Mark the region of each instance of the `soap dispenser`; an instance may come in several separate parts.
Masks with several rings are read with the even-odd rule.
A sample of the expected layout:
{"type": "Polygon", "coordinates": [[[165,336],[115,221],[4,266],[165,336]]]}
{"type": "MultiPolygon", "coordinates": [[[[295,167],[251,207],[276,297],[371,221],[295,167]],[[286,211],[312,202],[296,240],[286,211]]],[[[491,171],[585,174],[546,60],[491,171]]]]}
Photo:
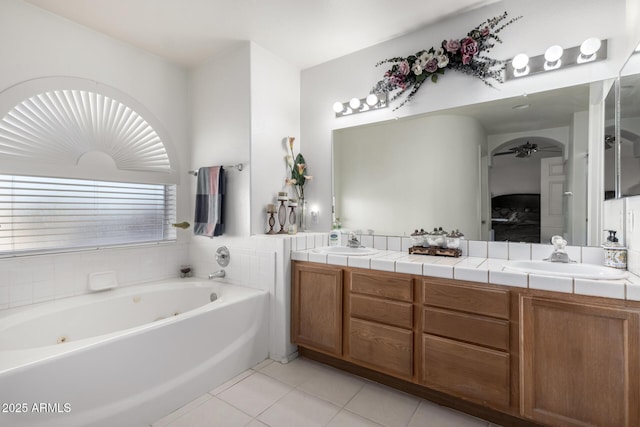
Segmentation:
{"type": "Polygon", "coordinates": [[[605,266],[621,269],[627,269],[627,252],[626,248],[620,245],[617,237],[616,236],[616,231],[612,230],[606,230],[609,234],[603,247],[605,252],[605,266]]]}

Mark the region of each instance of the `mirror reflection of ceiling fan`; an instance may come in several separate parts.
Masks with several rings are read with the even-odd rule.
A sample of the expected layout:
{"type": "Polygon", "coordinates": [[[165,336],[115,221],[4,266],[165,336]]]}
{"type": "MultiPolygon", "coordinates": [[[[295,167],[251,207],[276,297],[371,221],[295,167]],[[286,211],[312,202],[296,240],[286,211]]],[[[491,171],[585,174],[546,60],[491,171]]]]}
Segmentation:
{"type": "Polygon", "coordinates": [[[506,151],[493,154],[495,156],[510,155],[514,155],[518,158],[526,158],[530,157],[533,153],[539,152],[562,153],[558,148],[553,146],[545,147],[538,147],[538,145],[534,143],[533,144],[528,141],[526,143],[521,145],[510,148],[506,151]]]}
{"type": "Polygon", "coordinates": [[[613,147],[615,142],[615,136],[613,135],[607,134],[604,139],[605,147],[605,149],[609,149],[613,147]]]}

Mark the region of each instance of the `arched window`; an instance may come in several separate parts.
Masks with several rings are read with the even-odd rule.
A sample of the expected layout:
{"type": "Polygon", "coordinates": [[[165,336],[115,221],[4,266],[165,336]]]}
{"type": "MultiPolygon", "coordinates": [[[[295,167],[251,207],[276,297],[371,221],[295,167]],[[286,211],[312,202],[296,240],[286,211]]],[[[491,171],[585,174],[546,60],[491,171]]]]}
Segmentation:
{"type": "Polygon", "coordinates": [[[11,256],[42,251],[60,251],[175,240],[175,230],[171,225],[175,220],[175,186],[177,175],[171,164],[170,146],[151,122],[151,115],[139,112],[143,108],[125,95],[111,88],[81,79],[64,78],[31,80],[0,93],[0,194],[0,255],[11,256]],[[61,88],[44,89],[56,85],[61,88]]]}

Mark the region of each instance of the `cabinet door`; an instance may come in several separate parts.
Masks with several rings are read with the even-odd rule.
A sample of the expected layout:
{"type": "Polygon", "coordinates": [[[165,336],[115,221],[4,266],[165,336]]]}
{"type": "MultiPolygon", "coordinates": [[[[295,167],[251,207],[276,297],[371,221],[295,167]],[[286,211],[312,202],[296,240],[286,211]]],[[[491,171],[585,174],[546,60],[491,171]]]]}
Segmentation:
{"type": "Polygon", "coordinates": [[[292,342],[296,344],[329,354],[342,356],[342,309],[343,301],[342,270],[339,268],[293,263],[292,307],[292,342]]]}
{"type": "Polygon", "coordinates": [[[639,313],[630,309],[581,304],[534,297],[521,298],[521,357],[522,415],[543,423],[555,426],[584,426],[631,427],[640,425],[639,405],[640,367],[639,313]]]}

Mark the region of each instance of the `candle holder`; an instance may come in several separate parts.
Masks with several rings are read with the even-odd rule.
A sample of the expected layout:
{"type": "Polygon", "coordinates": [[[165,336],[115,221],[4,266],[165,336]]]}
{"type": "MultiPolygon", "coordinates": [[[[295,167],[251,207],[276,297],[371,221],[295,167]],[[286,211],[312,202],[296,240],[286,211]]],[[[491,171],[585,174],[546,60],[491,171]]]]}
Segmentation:
{"type": "Polygon", "coordinates": [[[269,230],[266,234],[276,234],[276,231],[274,230],[274,226],[276,222],[275,218],[275,214],[277,211],[276,205],[274,204],[268,204],[267,207],[267,214],[269,215],[268,222],[269,226],[269,230]]]}
{"type": "Polygon", "coordinates": [[[277,200],[281,203],[278,208],[278,221],[280,226],[280,230],[276,234],[287,234],[287,230],[285,230],[285,227],[287,216],[286,208],[285,203],[288,199],[288,194],[285,192],[279,192],[277,200]]]}
{"type": "Polygon", "coordinates": [[[289,206],[290,210],[289,217],[289,234],[296,234],[297,232],[296,210],[297,206],[298,206],[297,201],[297,199],[289,199],[289,206]]]}

